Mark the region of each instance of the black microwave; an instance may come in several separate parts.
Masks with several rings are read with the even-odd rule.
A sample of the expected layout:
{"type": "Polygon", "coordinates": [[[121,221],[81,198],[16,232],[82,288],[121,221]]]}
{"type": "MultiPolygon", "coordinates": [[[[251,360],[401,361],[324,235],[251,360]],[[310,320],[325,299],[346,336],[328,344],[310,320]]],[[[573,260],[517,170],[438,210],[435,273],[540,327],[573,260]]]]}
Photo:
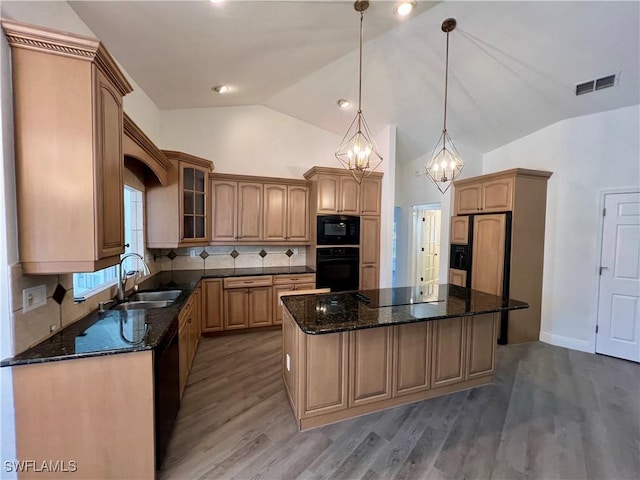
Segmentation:
{"type": "Polygon", "coordinates": [[[317,245],[358,245],[360,242],[360,218],[355,216],[333,215],[317,216],[317,245]]]}

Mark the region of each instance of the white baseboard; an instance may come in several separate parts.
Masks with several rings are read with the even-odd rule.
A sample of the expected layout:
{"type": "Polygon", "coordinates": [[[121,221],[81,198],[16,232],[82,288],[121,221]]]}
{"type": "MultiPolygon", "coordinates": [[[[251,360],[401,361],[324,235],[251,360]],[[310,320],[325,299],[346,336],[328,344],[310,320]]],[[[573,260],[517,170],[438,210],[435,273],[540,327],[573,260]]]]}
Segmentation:
{"type": "Polygon", "coordinates": [[[591,343],[591,342],[563,336],[551,334],[547,332],[541,331],[538,339],[542,342],[557,346],[590,353],[595,353],[594,348],[591,343]]]}

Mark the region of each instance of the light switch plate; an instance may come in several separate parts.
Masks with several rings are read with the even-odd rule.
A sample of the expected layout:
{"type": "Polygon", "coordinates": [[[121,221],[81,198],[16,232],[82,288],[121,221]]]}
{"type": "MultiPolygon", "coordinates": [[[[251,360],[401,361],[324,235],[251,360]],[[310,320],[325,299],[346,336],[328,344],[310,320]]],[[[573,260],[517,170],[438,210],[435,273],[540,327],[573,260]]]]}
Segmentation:
{"type": "Polygon", "coordinates": [[[45,305],[47,301],[46,287],[45,284],[23,289],[23,312],[27,312],[34,309],[45,305]]]}

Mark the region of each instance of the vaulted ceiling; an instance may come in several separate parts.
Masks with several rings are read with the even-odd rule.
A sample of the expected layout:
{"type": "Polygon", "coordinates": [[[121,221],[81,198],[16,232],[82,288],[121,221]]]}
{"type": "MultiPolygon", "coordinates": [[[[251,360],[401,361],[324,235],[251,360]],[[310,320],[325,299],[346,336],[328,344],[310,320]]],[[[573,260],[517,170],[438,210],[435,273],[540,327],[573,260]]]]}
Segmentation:
{"type": "MultiPolygon", "coordinates": [[[[364,16],[363,112],[374,133],[390,122],[398,127],[398,161],[405,162],[431,151],[440,134],[443,118],[445,35],[439,27],[444,19],[454,16],[459,24],[450,36],[450,64],[448,130],[455,143],[484,153],[562,119],[640,103],[640,2],[582,1],[555,2],[513,1],[498,2],[470,1],[419,2],[410,16],[402,19],[392,13],[394,2],[373,1],[364,16]],[[576,97],[575,84],[616,73],[616,86],[576,97]]],[[[340,135],[345,132],[356,110],[341,111],[335,103],[340,97],[357,101],[359,16],[350,1],[224,1],[215,3],[204,1],[71,1],[72,8],[103,42],[160,109],[176,109],[261,104],[340,135]],[[234,90],[223,96],[211,92],[212,85],[228,82],[234,90]]]]}

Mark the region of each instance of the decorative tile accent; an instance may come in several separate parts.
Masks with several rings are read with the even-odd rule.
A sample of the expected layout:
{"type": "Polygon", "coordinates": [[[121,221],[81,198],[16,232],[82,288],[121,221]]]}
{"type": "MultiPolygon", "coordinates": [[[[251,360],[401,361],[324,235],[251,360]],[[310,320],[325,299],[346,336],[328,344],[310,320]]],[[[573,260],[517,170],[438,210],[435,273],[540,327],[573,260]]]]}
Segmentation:
{"type": "Polygon", "coordinates": [[[176,252],[173,250],[172,250],[167,253],[167,257],[171,260],[173,260],[178,256],[176,252]]]}
{"type": "Polygon", "coordinates": [[[238,257],[240,255],[238,251],[235,248],[230,254],[234,259],[238,257]]]}
{"type": "Polygon", "coordinates": [[[263,259],[266,255],[267,257],[267,252],[263,249],[259,252],[259,254],[263,259]]]}
{"type": "Polygon", "coordinates": [[[58,284],[52,295],[53,300],[57,302],[60,306],[61,305],[64,299],[65,295],[67,291],[61,284],[58,284]]]}
{"type": "Polygon", "coordinates": [[[290,249],[289,249],[284,253],[289,257],[290,257],[294,255],[294,252],[290,249]]]}
{"type": "Polygon", "coordinates": [[[207,257],[208,259],[209,253],[208,254],[206,250],[205,250],[203,250],[200,254],[200,256],[201,258],[206,260],[207,257]]]}

